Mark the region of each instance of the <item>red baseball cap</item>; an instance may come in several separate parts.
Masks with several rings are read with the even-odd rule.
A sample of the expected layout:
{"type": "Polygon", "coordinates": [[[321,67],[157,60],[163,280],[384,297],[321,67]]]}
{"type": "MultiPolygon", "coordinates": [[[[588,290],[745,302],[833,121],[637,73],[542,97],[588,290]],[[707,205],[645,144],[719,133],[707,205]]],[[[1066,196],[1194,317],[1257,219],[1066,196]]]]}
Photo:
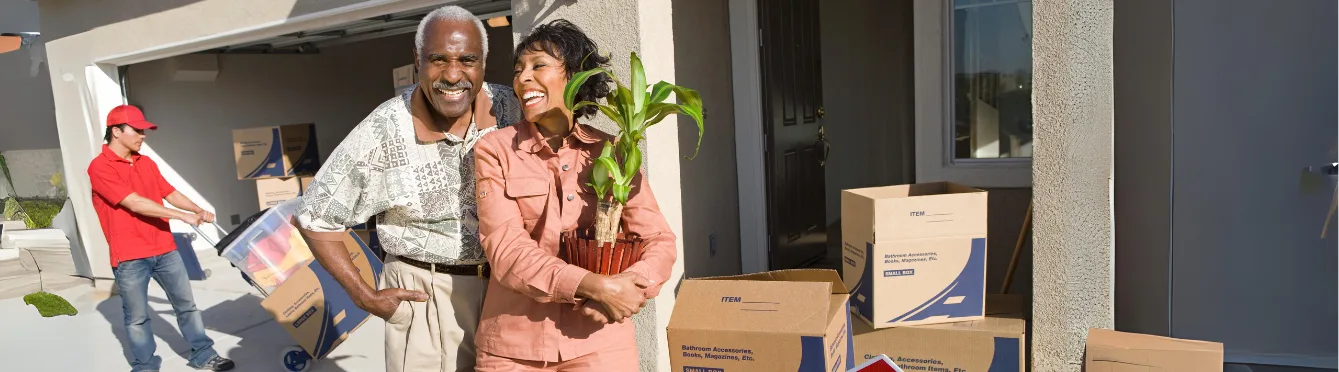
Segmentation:
{"type": "Polygon", "coordinates": [[[134,106],[130,105],[121,105],[112,109],[108,115],[106,125],[110,127],[115,125],[126,124],[134,128],[144,130],[156,130],[158,126],[147,121],[144,116],[141,110],[134,106]]]}

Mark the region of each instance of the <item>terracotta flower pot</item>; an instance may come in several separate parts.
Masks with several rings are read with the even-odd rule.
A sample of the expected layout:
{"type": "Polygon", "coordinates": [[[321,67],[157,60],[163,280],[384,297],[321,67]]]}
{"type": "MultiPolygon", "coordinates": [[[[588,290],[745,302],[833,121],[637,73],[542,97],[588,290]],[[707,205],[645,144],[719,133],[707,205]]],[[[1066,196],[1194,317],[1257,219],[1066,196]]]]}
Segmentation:
{"type": "Polygon", "coordinates": [[[630,266],[640,260],[645,244],[641,238],[634,235],[619,233],[615,243],[598,244],[589,229],[574,231],[567,231],[561,234],[561,249],[560,256],[565,262],[582,267],[592,272],[604,275],[614,275],[622,272],[630,266]]]}

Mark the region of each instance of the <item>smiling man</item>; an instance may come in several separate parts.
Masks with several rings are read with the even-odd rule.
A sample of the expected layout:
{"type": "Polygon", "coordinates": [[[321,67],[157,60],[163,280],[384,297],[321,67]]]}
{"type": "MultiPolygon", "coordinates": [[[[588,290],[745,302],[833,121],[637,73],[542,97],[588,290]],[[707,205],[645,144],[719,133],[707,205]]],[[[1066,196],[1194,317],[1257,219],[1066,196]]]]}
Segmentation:
{"type": "Polygon", "coordinates": [[[317,258],[362,309],[386,320],[386,371],[474,371],[475,356],[474,338],[490,271],[479,241],[473,177],[474,145],[482,135],[520,120],[519,105],[510,87],[482,82],[488,45],[484,26],[473,14],[455,5],[431,11],[421,22],[416,36],[415,61],[419,83],[415,88],[380,105],[342,141],[308,187],[296,217],[317,258]],[[363,283],[342,242],[347,227],[363,223],[376,215],[378,236],[387,255],[381,290],[363,283]]]}

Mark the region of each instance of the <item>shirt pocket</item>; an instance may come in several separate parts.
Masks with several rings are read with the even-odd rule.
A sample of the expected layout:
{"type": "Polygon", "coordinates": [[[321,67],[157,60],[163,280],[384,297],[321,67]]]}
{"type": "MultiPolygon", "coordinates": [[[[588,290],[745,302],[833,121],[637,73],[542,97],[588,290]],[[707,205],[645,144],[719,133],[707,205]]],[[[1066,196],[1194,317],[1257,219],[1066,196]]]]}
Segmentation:
{"type": "Polygon", "coordinates": [[[517,202],[522,218],[525,222],[534,222],[543,216],[546,208],[550,183],[548,179],[540,177],[513,177],[505,179],[505,192],[507,196],[517,202]]]}

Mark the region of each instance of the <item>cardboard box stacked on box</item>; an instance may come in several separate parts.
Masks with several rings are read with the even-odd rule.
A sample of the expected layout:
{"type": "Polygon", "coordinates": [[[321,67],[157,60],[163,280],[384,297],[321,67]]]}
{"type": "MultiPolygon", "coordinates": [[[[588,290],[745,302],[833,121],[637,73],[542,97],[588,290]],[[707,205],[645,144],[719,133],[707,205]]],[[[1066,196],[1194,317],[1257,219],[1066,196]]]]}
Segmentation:
{"type": "MultiPolygon", "coordinates": [[[[260,211],[303,195],[321,165],[319,155],[315,125],[308,123],[233,130],[233,138],[238,180],[255,180],[260,211]]],[[[373,249],[379,258],[383,258],[375,231],[374,218],[366,223],[351,227],[355,234],[373,249]]]]}
{"type": "Polygon", "coordinates": [[[1025,371],[1027,323],[1023,311],[1024,301],[1013,297],[991,296],[998,304],[988,304],[985,289],[988,192],[948,182],[931,183],[844,190],[841,196],[842,224],[842,267],[844,284],[852,289],[851,310],[860,320],[853,325],[854,354],[858,363],[884,354],[906,371],[1025,371]]]}

